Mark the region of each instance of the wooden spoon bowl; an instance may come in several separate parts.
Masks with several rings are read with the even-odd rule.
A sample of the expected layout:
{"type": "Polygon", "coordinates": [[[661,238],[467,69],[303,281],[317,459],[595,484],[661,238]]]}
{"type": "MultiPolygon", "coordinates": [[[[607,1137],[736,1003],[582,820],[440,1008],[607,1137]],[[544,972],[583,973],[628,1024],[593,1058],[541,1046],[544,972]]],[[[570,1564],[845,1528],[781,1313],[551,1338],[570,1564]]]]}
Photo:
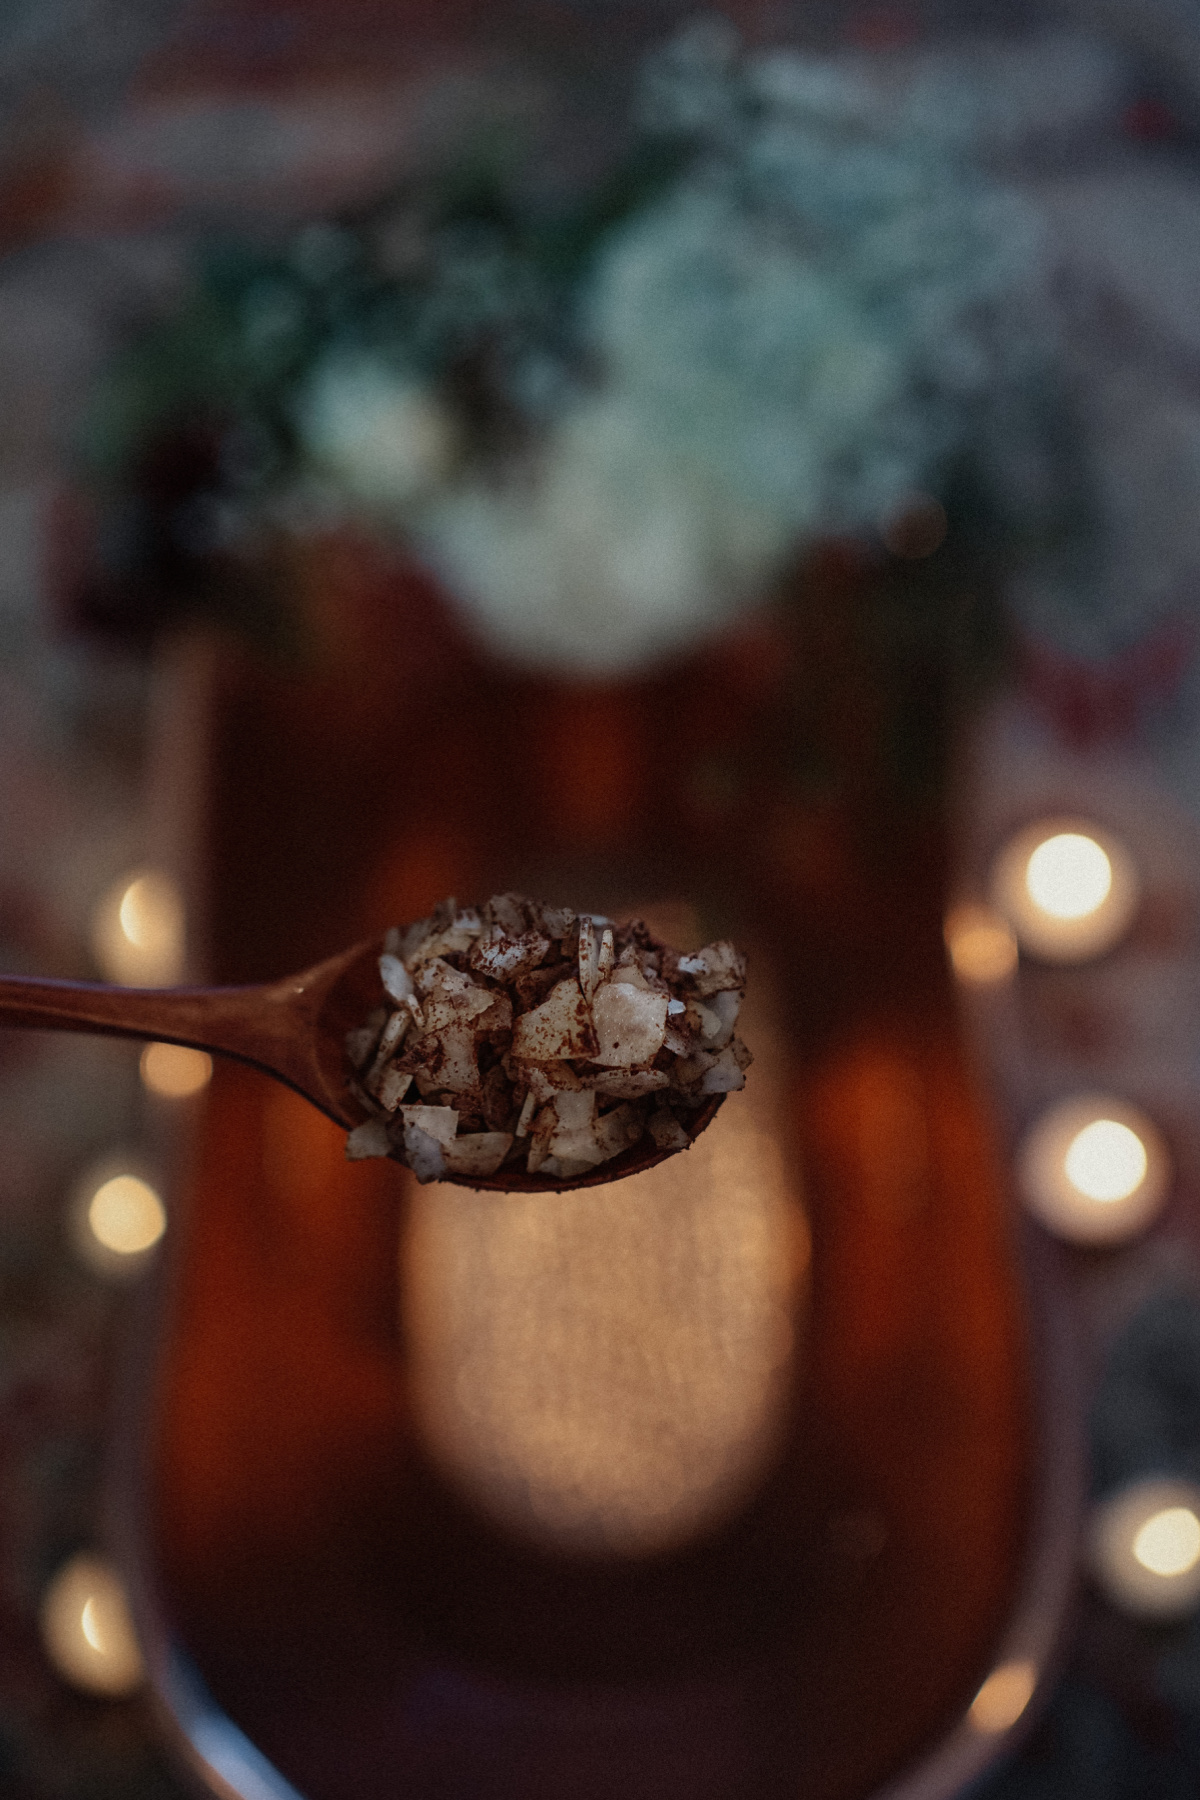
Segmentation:
{"type": "MultiPolygon", "coordinates": [[[[368,1117],[347,1086],[351,1071],[345,1047],[347,1033],[366,1017],[379,998],[378,962],[383,939],[376,936],[296,974],[271,983],[245,986],[146,989],[11,976],[0,977],[0,1025],[133,1037],[175,1044],[236,1058],[292,1088],[347,1131],[368,1117]]],[[[648,1137],[592,1171],[570,1178],[534,1175],[514,1166],[488,1178],[448,1174],[442,1178],[457,1185],[506,1192],[552,1192],[598,1185],[646,1170],[677,1152],[657,1148],[648,1137]]],[[[712,1120],[725,1096],[714,1095],[691,1115],[686,1126],[692,1142],[712,1120]]]]}

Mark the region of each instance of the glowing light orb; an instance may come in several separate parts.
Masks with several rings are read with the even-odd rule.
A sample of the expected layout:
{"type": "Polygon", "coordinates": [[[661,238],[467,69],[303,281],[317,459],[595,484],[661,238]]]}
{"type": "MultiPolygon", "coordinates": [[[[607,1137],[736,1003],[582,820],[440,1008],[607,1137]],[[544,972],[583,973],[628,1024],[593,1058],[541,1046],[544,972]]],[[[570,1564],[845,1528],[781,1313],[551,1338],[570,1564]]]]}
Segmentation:
{"type": "Polygon", "coordinates": [[[1145,1179],[1148,1166],[1147,1152],[1142,1139],[1129,1126],[1105,1117],[1085,1126],[1073,1139],[1064,1157],[1064,1170],[1068,1180],[1086,1198],[1106,1204],[1126,1199],[1135,1193],[1145,1179]]]}
{"type": "Polygon", "coordinates": [[[58,1570],[45,1591],[39,1611],[39,1624],[45,1653],[60,1676],[73,1686],[91,1694],[114,1699],[127,1697],[143,1684],[145,1672],[123,1585],[109,1564],[98,1557],[81,1553],[58,1570]]]}
{"type": "Polygon", "coordinates": [[[1112,886],[1112,863],[1108,855],[1092,837],[1076,832],[1058,834],[1043,841],[1028,859],[1025,877],[1026,889],[1034,905],[1055,919],[1075,921],[1093,915],[1109,896],[1112,886]]]}
{"type": "Polygon", "coordinates": [[[1015,934],[1005,918],[993,909],[985,906],[965,904],[950,910],[944,924],[944,939],[954,975],[964,984],[974,987],[994,986],[1007,981],[1015,972],[1018,961],[1018,947],[1015,934]]]}
{"type": "Polygon", "coordinates": [[[1121,1610],[1143,1619],[1161,1621],[1182,1618],[1200,1607],[1200,1486],[1179,1479],[1156,1477],[1133,1482],[1100,1502],[1093,1511],[1088,1538],[1088,1559],[1092,1575],[1108,1599],[1121,1610]]]}
{"type": "Polygon", "coordinates": [[[109,1153],[83,1170],[75,1182],[68,1212],[68,1228],[75,1252],[92,1272],[115,1282],[135,1279],[148,1265],[168,1223],[166,1209],[154,1180],[136,1151],[109,1153]]]}
{"type": "Polygon", "coordinates": [[[170,986],[180,979],[184,961],[185,925],[183,902],[176,884],[160,870],[148,869],[125,876],[102,896],[93,915],[91,939],[94,956],[106,980],[125,986],[170,986]]]}
{"type": "Polygon", "coordinates": [[[1188,1573],[1200,1560],[1200,1519],[1189,1506],[1172,1506],[1154,1514],[1138,1531],[1133,1544],[1134,1556],[1141,1565],[1153,1574],[1165,1577],[1174,1577],[1188,1573]]]}
{"type": "Polygon", "coordinates": [[[968,1711],[968,1721],[975,1730],[992,1735],[1008,1730],[1026,1710],[1037,1685],[1037,1668],[1031,1661],[1015,1660],[1000,1665],[994,1669],[981,1686],[968,1711]]]}
{"type": "Polygon", "coordinates": [[[1122,1242],[1145,1230],[1161,1210],[1168,1192],[1172,1174],[1170,1154],[1159,1132],[1143,1113],[1117,1097],[1081,1094],[1051,1107],[1029,1129],[1019,1149],[1017,1160],[1018,1185],[1025,1205],[1053,1234],[1072,1242],[1097,1246],[1122,1242]]]}
{"type": "Polygon", "coordinates": [[[1103,954],[1118,943],[1131,926],[1140,898],[1140,880],[1130,854],[1111,832],[1087,822],[1052,818],[1031,825],[1016,834],[999,853],[993,865],[990,887],[991,902],[1012,927],[1022,950],[1046,962],[1079,963],[1103,954]]]}
{"type": "Polygon", "coordinates": [[[143,1254],[159,1241],[166,1227],[166,1214],[161,1200],[152,1187],[135,1175],[119,1174],[104,1182],[94,1194],[87,1211],[88,1226],[101,1246],[121,1256],[137,1256],[143,1254]]]}
{"type": "Polygon", "coordinates": [[[212,1071],[212,1058],[204,1052],[173,1044],[155,1042],[146,1045],[141,1055],[139,1067],[142,1082],[149,1091],[160,1097],[170,1099],[184,1099],[199,1093],[209,1084],[212,1071]]]}

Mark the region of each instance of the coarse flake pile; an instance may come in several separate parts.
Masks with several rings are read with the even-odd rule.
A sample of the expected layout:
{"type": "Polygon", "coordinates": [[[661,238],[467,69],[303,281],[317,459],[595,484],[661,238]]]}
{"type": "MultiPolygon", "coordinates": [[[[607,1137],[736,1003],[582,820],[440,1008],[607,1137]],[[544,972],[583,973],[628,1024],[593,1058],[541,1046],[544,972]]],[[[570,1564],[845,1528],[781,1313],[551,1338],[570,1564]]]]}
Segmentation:
{"type": "Polygon", "coordinates": [[[449,898],[428,918],[388,933],[379,963],[384,1002],[347,1039],[352,1092],[370,1116],[347,1138],[348,1157],[392,1156],[406,1163],[423,1183],[441,1178],[490,1180],[504,1167],[562,1182],[581,1177],[650,1137],[657,1153],[686,1148],[693,1138],[687,1120],[713,1097],[742,1088],[751,1056],[734,1030],[745,986],[745,958],[726,940],[686,955],[657,942],[639,920],[623,925],[504,893],[478,909],[461,909],[449,898]]]}

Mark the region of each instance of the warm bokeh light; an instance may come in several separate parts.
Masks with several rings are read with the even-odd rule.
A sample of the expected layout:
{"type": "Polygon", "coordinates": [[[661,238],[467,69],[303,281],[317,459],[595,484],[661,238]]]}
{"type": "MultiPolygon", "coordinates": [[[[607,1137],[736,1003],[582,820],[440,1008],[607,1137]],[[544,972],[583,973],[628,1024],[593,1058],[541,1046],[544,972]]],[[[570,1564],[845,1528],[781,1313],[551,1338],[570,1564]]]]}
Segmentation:
{"type": "Polygon", "coordinates": [[[991,900],[1015,931],[1020,947],[1044,961],[1067,963],[1087,960],[1111,949],[1129,929],[1138,905],[1141,887],[1132,859],[1112,833],[1088,822],[1060,819],[1039,821],[1017,833],[998,854],[992,869],[991,900]]]}
{"type": "Polygon", "coordinates": [[[81,1553],[58,1570],[43,1595],[38,1619],[46,1653],[59,1675],[73,1686],[100,1697],[119,1698],[132,1694],[144,1681],[144,1665],[136,1639],[123,1586],[109,1564],[94,1556],[81,1553]]]}
{"type": "Polygon", "coordinates": [[[1033,904],[1056,919],[1077,920],[1093,914],[1106,900],[1112,889],[1112,865],[1109,856],[1093,838],[1079,833],[1060,833],[1042,842],[1029,858],[1025,875],[1026,887],[1033,904]]]}
{"type": "Polygon", "coordinates": [[[1135,1193],[1146,1177],[1148,1162],[1145,1145],[1135,1131],[1114,1119],[1097,1119],[1079,1132],[1068,1147],[1064,1161],[1066,1177],[1085,1198],[1104,1203],[1124,1200],[1135,1193]]]}
{"type": "Polygon", "coordinates": [[[1008,980],[1015,971],[1018,961],[1018,948],[1015,935],[1006,920],[992,908],[974,904],[962,904],[948,912],[944,925],[944,938],[955,977],[969,986],[993,986],[1008,980]]]}
{"type": "Polygon", "coordinates": [[[1037,1682],[1037,1669],[1033,1663],[1023,1660],[1014,1660],[998,1666],[982,1684],[968,1712],[968,1720],[976,1730],[991,1735],[1008,1730],[1024,1713],[1035,1690],[1037,1682]]]}
{"type": "Polygon", "coordinates": [[[136,1150],[113,1150],[82,1170],[74,1183],[66,1221],[75,1252],[92,1272],[112,1281],[122,1282],[137,1278],[149,1263],[167,1226],[167,1213],[154,1177],[136,1150]]]}
{"type": "Polygon", "coordinates": [[[155,1042],[146,1045],[140,1059],[140,1074],[145,1087],[157,1096],[170,1099],[188,1098],[202,1091],[211,1079],[212,1059],[205,1052],[167,1043],[155,1042]]]}
{"type": "Polygon", "coordinates": [[[159,986],[175,984],[183,972],[185,925],[182,899],[175,883],[161,871],[146,869],[124,877],[104,894],[97,906],[92,921],[92,949],[105,979],[126,986],[159,986]]]}
{"type": "Polygon", "coordinates": [[[1094,1510],[1089,1533],[1089,1560],[1094,1579],[1108,1598],[1123,1611],[1144,1619],[1165,1621],[1186,1616],[1200,1606],[1200,1486],[1177,1479],[1157,1477],[1136,1481],[1103,1500],[1094,1510]]]}
{"type": "Polygon", "coordinates": [[[123,1257],[142,1255],[160,1240],[166,1226],[166,1215],[161,1199],[148,1183],[131,1174],[119,1174],[105,1181],[95,1192],[87,1211],[88,1225],[97,1242],[105,1249],[123,1257]]]}
{"type": "Polygon", "coordinates": [[[1134,1540],[1133,1550],[1136,1560],[1151,1573],[1164,1577],[1175,1577],[1189,1572],[1200,1560],[1200,1519],[1190,1507],[1175,1506],[1166,1508],[1155,1514],[1141,1527],[1134,1540]]]}
{"type": "Polygon", "coordinates": [[[1029,1210],[1056,1235],[1081,1244],[1103,1245],[1121,1242],[1144,1230],[1159,1212],[1169,1188],[1171,1172],[1170,1152],[1150,1120],[1130,1104],[1111,1096],[1083,1094],[1051,1107],[1029,1130],[1020,1148],[1017,1169],[1021,1194],[1029,1210]]]}
{"type": "Polygon", "coordinates": [[[623,1182],[557,1197],[479,1194],[433,1185],[413,1191],[402,1275],[414,1399],[426,1441],[447,1474],[510,1530],[578,1553],[648,1554],[682,1544],[726,1515],[769,1466],[785,1422],[808,1255],[807,1229],[780,1129],[786,1075],[781,1045],[754,1012],[753,996],[746,1005],[755,1048],[755,1078],[686,1153],[623,1182]]]}

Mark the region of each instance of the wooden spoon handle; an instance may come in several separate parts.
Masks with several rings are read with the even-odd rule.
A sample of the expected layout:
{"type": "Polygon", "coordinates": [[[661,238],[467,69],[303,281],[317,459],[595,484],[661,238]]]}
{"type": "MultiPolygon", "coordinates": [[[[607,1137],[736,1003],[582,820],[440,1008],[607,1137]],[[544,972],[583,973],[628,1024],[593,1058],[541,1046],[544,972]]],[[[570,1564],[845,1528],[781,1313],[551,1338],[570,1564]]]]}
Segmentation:
{"type": "Polygon", "coordinates": [[[144,989],[9,975],[0,977],[0,1026],[73,1031],[167,1041],[254,1058],[254,1019],[262,1012],[262,991],[254,988],[200,988],[144,989]]]}
{"type": "Polygon", "coordinates": [[[0,975],[0,1026],[74,1031],[164,1041],[232,1056],[286,1082],[340,1123],[354,1123],[342,1100],[341,1053],[346,1021],[339,1023],[327,1044],[323,1012],[332,989],[365,952],[372,957],[375,945],[354,947],[300,974],[266,985],[148,989],[0,975]]]}

